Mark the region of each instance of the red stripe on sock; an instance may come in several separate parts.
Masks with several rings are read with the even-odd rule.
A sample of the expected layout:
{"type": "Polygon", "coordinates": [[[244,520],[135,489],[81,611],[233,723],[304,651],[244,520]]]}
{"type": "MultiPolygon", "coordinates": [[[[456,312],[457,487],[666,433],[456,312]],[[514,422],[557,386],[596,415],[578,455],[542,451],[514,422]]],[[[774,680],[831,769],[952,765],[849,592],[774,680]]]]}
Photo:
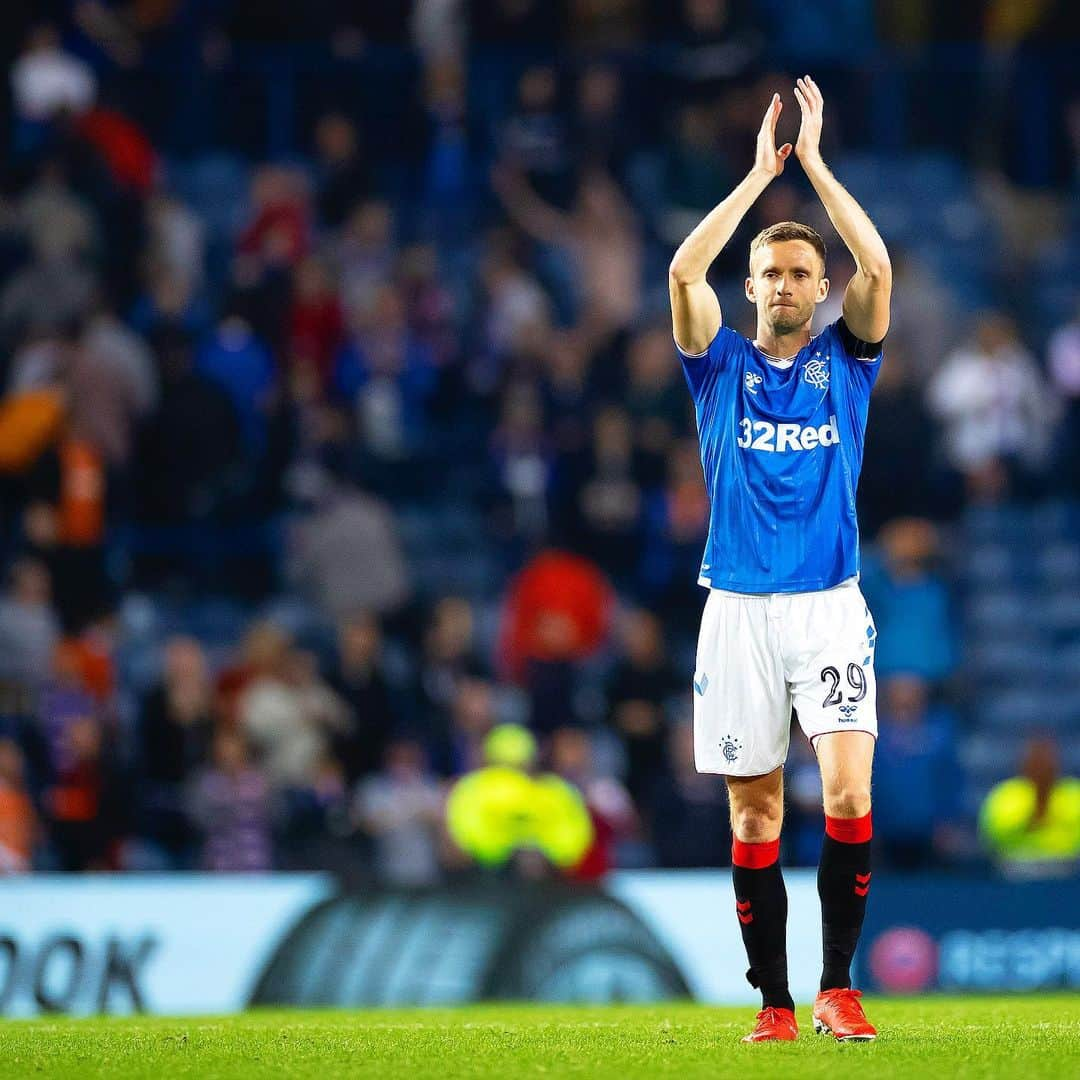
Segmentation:
{"type": "Polygon", "coordinates": [[[779,857],[779,838],[773,841],[761,843],[745,843],[733,837],[732,850],[732,859],[733,865],[749,869],[763,869],[777,862],[779,857]]]}
{"type": "Polygon", "coordinates": [[[836,818],[825,815],[825,829],[827,835],[838,842],[854,844],[869,842],[872,837],[872,814],[869,812],[862,817],[853,819],[836,818]]]}

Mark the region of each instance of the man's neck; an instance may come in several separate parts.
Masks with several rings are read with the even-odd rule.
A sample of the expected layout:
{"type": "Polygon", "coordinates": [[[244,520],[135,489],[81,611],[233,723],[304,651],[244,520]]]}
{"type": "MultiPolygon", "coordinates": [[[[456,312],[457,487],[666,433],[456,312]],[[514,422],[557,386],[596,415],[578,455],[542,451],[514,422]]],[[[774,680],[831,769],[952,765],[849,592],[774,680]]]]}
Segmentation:
{"type": "Polygon", "coordinates": [[[794,356],[811,341],[810,325],[808,323],[799,329],[787,334],[777,334],[759,324],[754,342],[755,346],[769,356],[779,359],[786,359],[794,356]]]}

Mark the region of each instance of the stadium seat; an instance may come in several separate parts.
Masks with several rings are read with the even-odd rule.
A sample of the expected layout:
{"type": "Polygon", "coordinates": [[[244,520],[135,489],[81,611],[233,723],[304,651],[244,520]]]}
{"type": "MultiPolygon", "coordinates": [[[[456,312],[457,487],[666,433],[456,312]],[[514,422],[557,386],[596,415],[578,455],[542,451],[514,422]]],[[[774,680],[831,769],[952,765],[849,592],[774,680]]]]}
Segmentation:
{"type": "Polygon", "coordinates": [[[977,593],[970,600],[967,606],[968,622],[975,632],[1002,634],[1014,633],[1018,636],[1025,636],[1026,632],[1034,628],[1031,620],[1033,595],[1023,590],[999,588],[992,592],[977,593]]]}
{"type": "Polygon", "coordinates": [[[998,730],[1039,732],[1054,729],[1061,729],[1080,723],[1080,694],[1064,694],[1050,690],[1020,690],[1012,689],[997,695],[985,695],[976,706],[976,715],[979,721],[998,730]]]}
{"type": "Polygon", "coordinates": [[[1080,587],[1080,544],[1061,541],[1050,545],[1038,553],[1036,559],[1036,567],[1042,581],[1048,588],[1055,589],[1070,587],[1075,590],[1080,587]]]}

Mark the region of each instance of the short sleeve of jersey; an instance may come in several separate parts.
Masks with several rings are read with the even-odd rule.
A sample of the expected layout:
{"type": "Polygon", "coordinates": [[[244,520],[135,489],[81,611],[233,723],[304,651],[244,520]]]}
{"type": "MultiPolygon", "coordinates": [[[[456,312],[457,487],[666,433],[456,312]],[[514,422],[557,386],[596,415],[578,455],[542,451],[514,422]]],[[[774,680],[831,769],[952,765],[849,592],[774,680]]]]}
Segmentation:
{"type": "Polygon", "coordinates": [[[864,388],[866,395],[870,392],[880,371],[884,340],[874,343],[865,342],[855,336],[847,326],[842,317],[828,328],[835,337],[849,377],[849,381],[864,388]]]}
{"type": "Polygon", "coordinates": [[[725,366],[740,338],[736,332],[725,326],[721,326],[713,340],[705,351],[695,354],[686,352],[676,343],[686,379],[693,397],[696,402],[712,377],[725,366]]]}

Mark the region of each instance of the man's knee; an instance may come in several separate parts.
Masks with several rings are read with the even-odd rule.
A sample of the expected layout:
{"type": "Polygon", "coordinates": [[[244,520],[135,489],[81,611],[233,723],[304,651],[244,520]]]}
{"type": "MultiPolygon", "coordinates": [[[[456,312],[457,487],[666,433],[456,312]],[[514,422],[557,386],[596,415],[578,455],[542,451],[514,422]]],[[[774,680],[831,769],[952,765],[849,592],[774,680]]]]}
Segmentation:
{"type": "Polygon", "coordinates": [[[731,815],[731,825],[734,836],[743,843],[766,843],[776,840],[780,835],[783,813],[783,788],[782,771],[778,768],[768,775],[750,778],[728,777],[727,784],[731,815]]]}
{"type": "Polygon", "coordinates": [[[824,811],[829,817],[848,819],[863,817],[871,811],[871,797],[869,784],[845,783],[823,792],[824,811]]]}
{"type": "Polygon", "coordinates": [[[781,831],[781,816],[759,811],[757,808],[749,808],[732,815],[732,829],[735,837],[743,843],[766,843],[778,839],[781,831]]]}
{"type": "Polygon", "coordinates": [[[766,843],[775,840],[780,836],[783,812],[781,798],[747,801],[733,800],[731,811],[731,823],[734,836],[743,843],[766,843]]]}
{"type": "Polygon", "coordinates": [[[826,815],[836,818],[863,818],[871,809],[870,789],[874,742],[871,734],[863,732],[838,732],[824,734],[817,742],[816,748],[821,772],[824,810],[826,815]]]}

